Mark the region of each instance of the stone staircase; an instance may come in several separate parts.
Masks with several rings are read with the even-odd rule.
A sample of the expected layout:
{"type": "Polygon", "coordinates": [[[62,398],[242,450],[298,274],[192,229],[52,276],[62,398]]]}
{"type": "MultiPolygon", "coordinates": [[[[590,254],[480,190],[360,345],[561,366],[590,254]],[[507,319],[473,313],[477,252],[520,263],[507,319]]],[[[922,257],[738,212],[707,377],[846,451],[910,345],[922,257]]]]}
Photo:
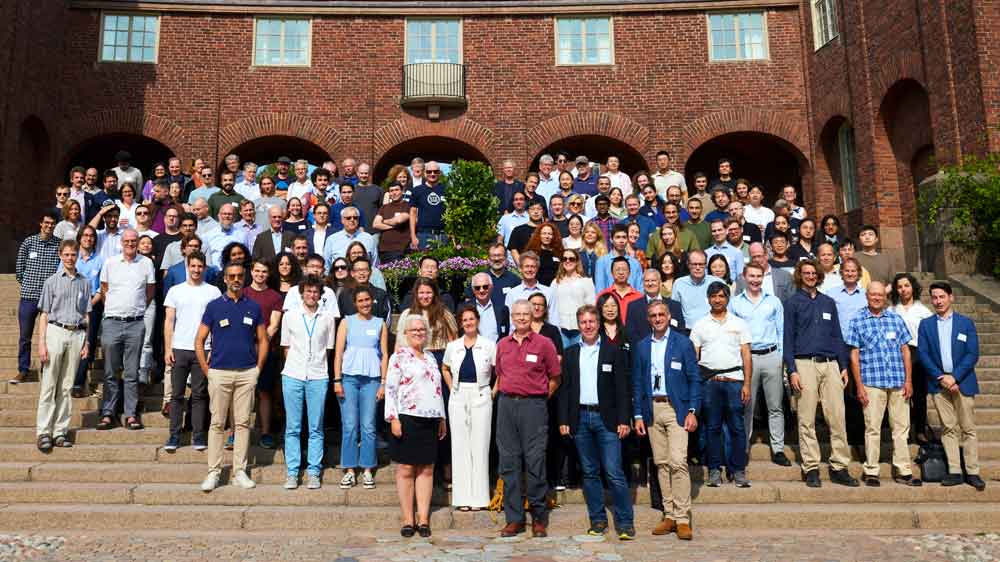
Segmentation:
{"type": "MultiPolygon", "coordinates": [[[[161,448],[167,437],[167,421],[157,413],[163,388],[157,384],[146,388],[144,431],[96,431],[98,398],[77,399],[73,406],[74,447],[43,454],[35,448],[34,428],[38,383],[12,385],[0,381],[0,530],[178,530],[205,529],[262,531],[331,529],[344,526],[372,530],[393,530],[399,525],[393,466],[387,464],[376,473],[376,490],[339,490],[340,470],[328,465],[323,474],[325,485],[321,490],[282,490],[285,472],[283,451],[250,447],[250,475],[259,485],[249,492],[227,485],[207,495],[197,487],[206,472],[205,456],[185,445],[172,455],[161,448]]],[[[748,489],[702,487],[706,475],[700,467],[692,467],[694,483],[694,524],[700,528],[776,529],[783,528],[1000,529],[1000,381],[1000,314],[985,300],[959,288],[958,309],[978,321],[983,354],[978,371],[983,394],[977,398],[980,450],[987,490],[981,493],[966,485],[948,489],[935,484],[913,489],[891,483],[889,463],[882,463],[882,488],[847,488],[830,484],[823,469],[823,488],[809,489],[800,481],[800,468],[773,466],[763,439],[755,439],[748,471],[754,485],[748,489]]],[[[0,276],[0,379],[4,381],[15,371],[17,332],[16,312],[17,286],[12,276],[0,276]]],[[[448,492],[435,491],[432,525],[435,529],[497,529],[503,524],[486,513],[459,513],[448,508],[448,492]]],[[[555,532],[578,532],[588,523],[581,491],[570,490],[560,494],[561,507],[550,516],[555,532]]],[[[637,529],[646,534],[660,515],[649,508],[648,488],[634,489],[637,529]]],[[[339,459],[339,436],[330,433],[326,453],[327,464],[339,459]]],[[[860,475],[863,450],[854,446],[851,473],[860,475]]],[[[798,459],[797,444],[791,443],[785,451],[795,463],[798,459]]],[[[931,408],[931,424],[937,424],[936,412],[931,408]]],[[[890,459],[886,442],[882,459],[890,459]]]]}

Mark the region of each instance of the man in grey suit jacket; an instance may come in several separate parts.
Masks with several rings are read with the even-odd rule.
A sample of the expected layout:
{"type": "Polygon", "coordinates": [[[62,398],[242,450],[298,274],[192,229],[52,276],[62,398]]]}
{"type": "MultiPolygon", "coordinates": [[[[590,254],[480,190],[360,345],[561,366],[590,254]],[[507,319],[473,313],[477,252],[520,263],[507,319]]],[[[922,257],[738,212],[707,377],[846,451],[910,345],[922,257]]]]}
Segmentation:
{"type": "Polygon", "coordinates": [[[276,206],[268,209],[269,228],[257,235],[251,250],[253,260],[260,259],[270,261],[274,259],[276,255],[284,251],[290,251],[296,233],[289,231],[283,233],[282,226],[284,218],[284,211],[276,206]],[[276,240],[278,244],[277,250],[275,246],[276,240]]]}
{"type": "MultiPolygon", "coordinates": [[[[781,269],[771,267],[768,262],[766,250],[762,244],[756,242],[749,245],[750,263],[758,264],[764,271],[764,278],[763,289],[765,293],[773,294],[783,303],[794,294],[795,288],[791,274],[781,269]]],[[[738,295],[746,290],[746,281],[741,275],[734,284],[733,296],[738,295]]]]}

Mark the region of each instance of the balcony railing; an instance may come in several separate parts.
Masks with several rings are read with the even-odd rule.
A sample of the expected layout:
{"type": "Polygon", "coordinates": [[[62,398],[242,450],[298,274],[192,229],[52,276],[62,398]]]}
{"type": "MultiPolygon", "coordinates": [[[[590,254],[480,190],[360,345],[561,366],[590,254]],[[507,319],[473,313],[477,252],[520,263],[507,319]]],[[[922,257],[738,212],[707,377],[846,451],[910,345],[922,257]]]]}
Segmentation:
{"type": "Polygon", "coordinates": [[[435,105],[439,106],[462,107],[466,106],[465,87],[465,69],[463,64],[447,63],[414,63],[403,65],[402,70],[403,86],[402,90],[401,105],[405,107],[417,107],[435,105]]]}

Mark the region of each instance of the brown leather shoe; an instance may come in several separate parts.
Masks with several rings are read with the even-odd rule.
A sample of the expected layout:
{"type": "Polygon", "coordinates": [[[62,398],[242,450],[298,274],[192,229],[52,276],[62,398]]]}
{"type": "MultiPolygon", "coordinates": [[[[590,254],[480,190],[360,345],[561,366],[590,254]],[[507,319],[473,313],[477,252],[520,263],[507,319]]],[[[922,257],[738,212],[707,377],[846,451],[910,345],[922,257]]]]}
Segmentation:
{"type": "Polygon", "coordinates": [[[525,531],[525,523],[508,523],[505,527],[501,529],[500,534],[501,537],[513,537],[525,531]]]}
{"type": "Polygon", "coordinates": [[[547,537],[547,527],[546,523],[538,520],[533,520],[532,525],[532,537],[538,538],[547,537]]]}
{"type": "Polygon", "coordinates": [[[681,523],[677,525],[676,533],[679,540],[693,540],[693,533],[691,528],[688,523],[681,523]]]}
{"type": "Polygon", "coordinates": [[[666,517],[664,517],[658,525],[653,529],[652,534],[655,535],[666,535],[670,533],[675,531],[676,525],[674,520],[666,517]]]}
{"type": "Polygon", "coordinates": [[[18,384],[23,383],[28,381],[28,373],[19,372],[9,380],[9,384],[18,384]]]}

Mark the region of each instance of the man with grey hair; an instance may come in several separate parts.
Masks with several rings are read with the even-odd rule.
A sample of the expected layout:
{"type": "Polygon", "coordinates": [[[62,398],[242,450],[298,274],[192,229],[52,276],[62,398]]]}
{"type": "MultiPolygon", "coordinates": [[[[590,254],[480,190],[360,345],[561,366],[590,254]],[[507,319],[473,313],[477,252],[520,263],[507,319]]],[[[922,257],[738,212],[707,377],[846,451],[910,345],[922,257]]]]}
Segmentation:
{"type": "Polygon", "coordinates": [[[236,242],[246,245],[246,236],[244,231],[235,225],[236,210],[234,204],[226,203],[219,210],[219,227],[203,237],[204,241],[205,252],[209,259],[209,265],[221,268],[222,253],[224,248],[231,243],[236,242]]]}
{"type": "Polygon", "coordinates": [[[224,159],[224,164],[226,169],[234,174],[234,177],[238,177],[240,174],[240,161],[239,156],[233,153],[229,153],[224,159]]]}
{"type": "Polygon", "coordinates": [[[421,157],[416,157],[411,160],[410,166],[410,170],[412,178],[412,185],[415,186],[424,185],[424,174],[425,162],[421,157]]]}
{"type": "Polygon", "coordinates": [[[255,203],[261,198],[261,194],[258,183],[256,179],[257,165],[253,162],[246,162],[243,166],[243,177],[237,183],[235,187],[235,191],[247,199],[255,203]]]}
{"type": "Polygon", "coordinates": [[[314,191],[314,187],[312,182],[308,176],[308,172],[309,162],[303,159],[299,159],[294,164],[294,169],[295,181],[289,184],[286,199],[290,200],[293,198],[297,198],[301,201],[305,195],[314,191]]]}
{"type": "Polygon", "coordinates": [[[531,331],[532,306],[527,299],[518,299],[512,305],[514,332],[498,341],[496,356],[497,392],[498,390],[496,439],[499,453],[499,471],[504,483],[504,511],[507,525],[501,530],[501,537],[512,537],[525,531],[525,513],[523,496],[527,496],[532,516],[532,532],[535,537],[547,537],[548,518],[546,468],[546,452],[548,437],[548,414],[547,401],[559,387],[561,375],[560,360],[552,340],[531,331]],[[522,483],[522,472],[526,479],[522,483]]]}
{"type": "Polygon", "coordinates": [[[104,303],[104,316],[102,322],[101,338],[104,360],[104,399],[101,409],[102,417],[96,428],[100,430],[110,429],[115,425],[122,389],[124,390],[124,413],[126,417],[126,428],[134,430],[143,429],[138,410],[138,375],[140,356],[145,335],[144,317],[148,303],[153,299],[155,288],[155,275],[152,260],[138,253],[138,233],[132,229],[126,229],[122,235],[122,254],[106,259],[100,275],[101,292],[104,303]],[[122,370],[123,386],[119,386],[116,374],[122,370]]]}
{"type": "Polygon", "coordinates": [[[335,180],[339,184],[337,185],[349,184],[353,186],[357,186],[359,179],[357,172],[357,164],[355,158],[347,157],[342,160],[341,167],[341,176],[335,180]]]}
{"type": "Polygon", "coordinates": [[[559,192],[558,172],[555,171],[555,162],[553,158],[550,154],[543,154],[539,160],[539,184],[536,193],[546,199],[547,206],[551,196],[559,192]]]}
{"type": "Polygon", "coordinates": [[[502,295],[493,295],[493,284],[490,274],[483,271],[474,275],[471,281],[472,293],[473,297],[465,302],[475,304],[480,316],[479,329],[479,334],[495,343],[501,338],[506,336],[509,330],[508,324],[509,312],[502,299],[502,295]]]}

